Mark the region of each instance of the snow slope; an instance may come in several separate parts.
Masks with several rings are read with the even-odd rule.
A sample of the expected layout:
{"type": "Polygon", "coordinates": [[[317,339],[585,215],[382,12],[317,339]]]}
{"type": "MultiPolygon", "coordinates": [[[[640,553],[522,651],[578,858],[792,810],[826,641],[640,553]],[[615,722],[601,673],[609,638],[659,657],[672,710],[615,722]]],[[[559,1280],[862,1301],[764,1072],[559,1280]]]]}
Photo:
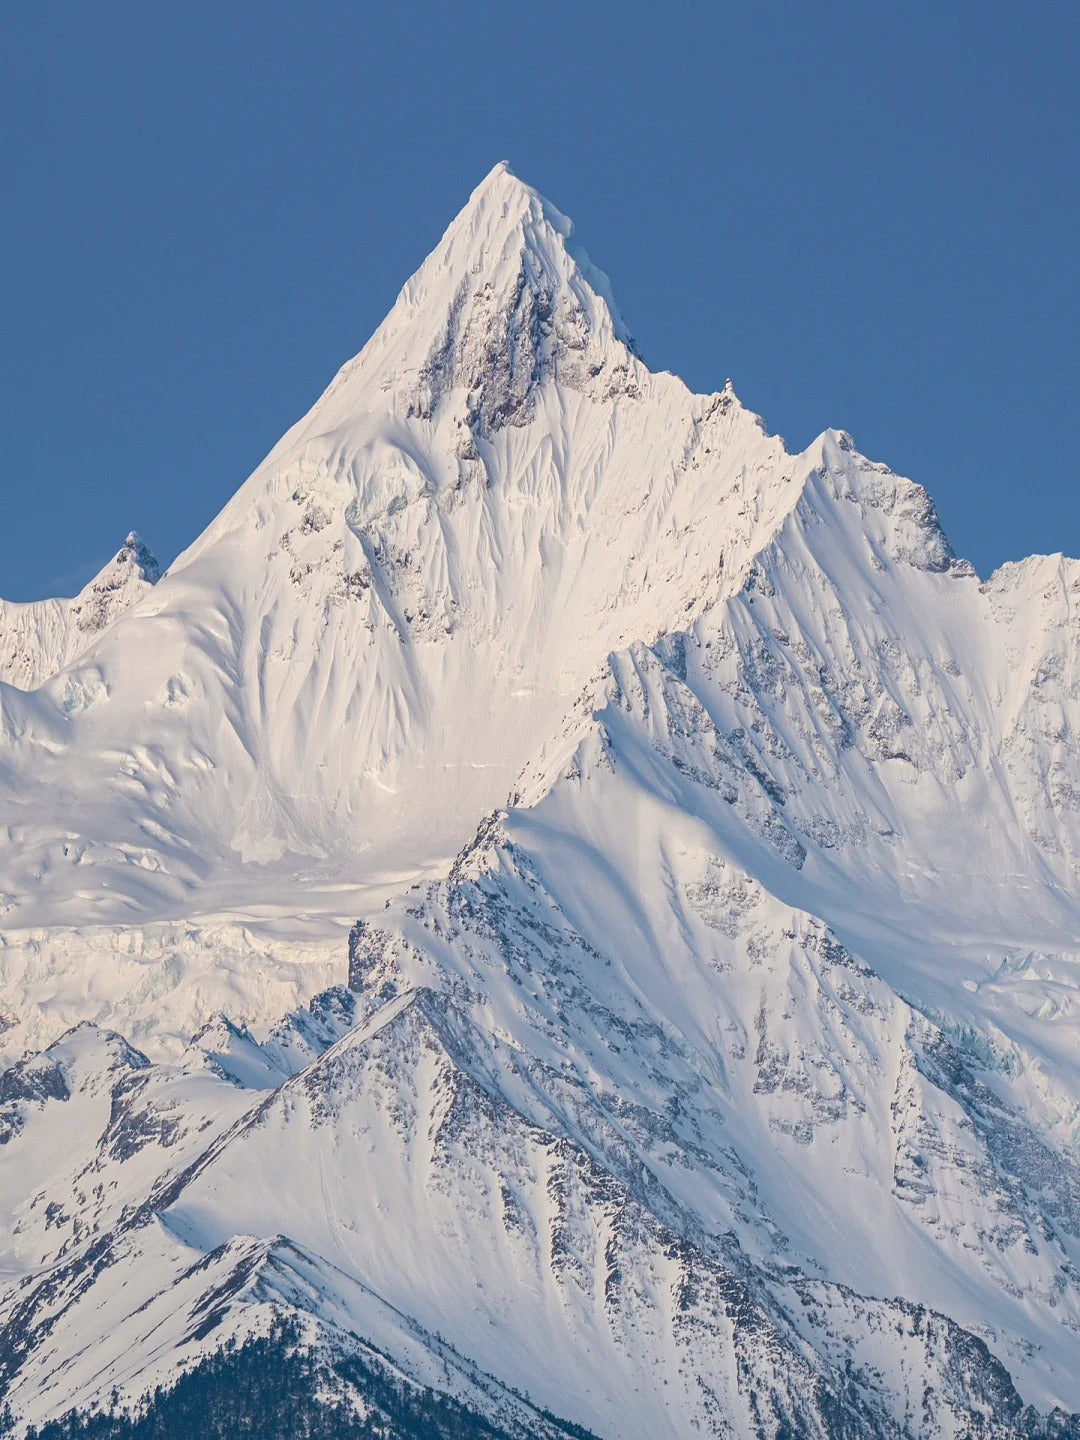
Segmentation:
{"type": "Polygon", "coordinates": [[[18,1064],[0,1077],[0,1190],[5,1202],[0,1368],[16,1413],[32,1421],[142,1393],[287,1312],[320,1353],[377,1353],[409,1382],[525,1435],[567,1422],[597,1435],[1080,1435],[1080,1106],[1075,1069],[1080,949],[1080,564],[1057,555],[1010,564],[984,582],[951,551],[927,494],[830,431],[794,457],[730,391],[702,398],[644,366],[608,291],[560,214],[500,165],[481,185],[371,340],[161,581],[32,694],[2,686],[0,1040],[18,1064]]]}
{"type": "MultiPolygon", "coordinates": [[[[72,665],[29,697],[0,690],[5,762],[0,859],[0,922],[17,951],[43,931],[227,913],[242,918],[320,908],[351,915],[380,907],[390,888],[447,865],[483,814],[497,806],[613,647],[655,637],[740,583],[741,570],[795,500],[815,459],[790,455],[731,394],[694,398],[674,376],[650,374],[632,352],[602,282],[568,238],[568,222],[502,167],[487,178],[372,339],[167,576],[72,665]]],[[[55,1030],[81,1017],[82,985],[31,994],[55,1016],[55,1030]]],[[[189,1023],[199,1023],[198,1006],[174,995],[189,1023]]],[[[25,993],[27,970],[17,965],[10,978],[25,993]]],[[[130,1029],[122,1009],[102,1018],[130,1029]]]]}

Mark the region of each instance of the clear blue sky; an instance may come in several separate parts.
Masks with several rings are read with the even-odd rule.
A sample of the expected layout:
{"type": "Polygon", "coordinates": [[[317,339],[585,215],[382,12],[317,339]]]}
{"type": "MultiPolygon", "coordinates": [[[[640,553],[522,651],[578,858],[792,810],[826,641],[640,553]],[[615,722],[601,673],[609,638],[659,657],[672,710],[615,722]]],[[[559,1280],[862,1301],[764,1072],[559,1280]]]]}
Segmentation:
{"type": "Polygon", "coordinates": [[[0,530],[0,595],[21,599],[76,589],[135,526],[166,561],[193,538],[371,330],[477,182],[502,157],[576,220],[580,236],[611,282],[648,361],[710,391],[731,375],[740,397],[797,448],[830,424],[850,430],[864,451],[927,484],[955,544],[982,571],[1033,550],[1080,551],[1080,489],[1074,434],[1077,409],[1080,19],[1073,3],[768,3],[423,3],[57,3],[4,6],[0,26],[2,181],[0,341],[4,523],[0,530]]]}

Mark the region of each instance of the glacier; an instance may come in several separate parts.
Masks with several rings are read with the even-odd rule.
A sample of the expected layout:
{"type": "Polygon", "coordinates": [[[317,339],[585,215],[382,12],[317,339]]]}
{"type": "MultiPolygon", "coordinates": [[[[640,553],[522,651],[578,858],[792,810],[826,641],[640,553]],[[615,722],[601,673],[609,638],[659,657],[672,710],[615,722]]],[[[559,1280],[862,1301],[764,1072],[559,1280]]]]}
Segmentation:
{"type": "Polygon", "coordinates": [[[0,606],[0,1390],[14,1431],[114,1408],[136,1418],[182,1378],[254,1341],[305,1356],[356,1423],[394,1425],[384,1389],[488,1435],[1080,1436],[1080,1104],[1076,1075],[1080,910],[1080,561],[1032,556],[982,579],[953,552],[925,490],[866,457],[837,429],[793,455],[732,390],[694,396],[675,375],[652,373],[568,219],[501,164],[482,182],[372,338],[164,576],[136,536],[76,600],[0,606]]]}

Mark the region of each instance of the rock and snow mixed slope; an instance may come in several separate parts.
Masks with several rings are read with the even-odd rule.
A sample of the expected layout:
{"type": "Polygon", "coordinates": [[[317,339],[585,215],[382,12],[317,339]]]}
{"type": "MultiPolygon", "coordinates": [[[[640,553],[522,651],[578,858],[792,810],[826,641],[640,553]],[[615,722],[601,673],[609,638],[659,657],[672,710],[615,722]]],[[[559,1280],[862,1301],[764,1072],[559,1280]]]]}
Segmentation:
{"type": "Polygon", "coordinates": [[[118,553],[76,597],[23,603],[0,601],[0,681],[24,690],[34,690],[78,658],[114,620],[144,596],[160,577],[158,562],[135,532],[131,532],[118,553]]]}
{"type": "Polygon", "coordinates": [[[0,1008],[13,1067],[0,1078],[0,1187],[5,1197],[0,1367],[15,1414],[31,1422],[141,1394],[287,1314],[359,1414],[374,1405],[373,1355],[410,1393],[507,1434],[986,1435],[1080,1434],[1080,1258],[1076,990],[1080,945],[1080,565],[1057,556],[1008,565],[984,583],[951,552],[925,491],[865,458],[837,431],[793,457],[731,393],[693,397],[675,376],[650,374],[566,219],[501,166],[479,188],[375,335],[170,572],[75,655],[40,648],[32,694],[2,685],[0,1008]]]}

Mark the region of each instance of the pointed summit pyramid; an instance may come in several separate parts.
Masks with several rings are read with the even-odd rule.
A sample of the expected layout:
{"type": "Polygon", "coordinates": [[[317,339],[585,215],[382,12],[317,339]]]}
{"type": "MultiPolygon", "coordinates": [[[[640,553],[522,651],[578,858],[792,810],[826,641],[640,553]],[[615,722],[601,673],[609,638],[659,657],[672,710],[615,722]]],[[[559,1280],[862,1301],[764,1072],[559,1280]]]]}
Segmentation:
{"type": "Polygon", "coordinates": [[[0,882],[11,925],[124,921],[134,912],[171,921],[202,911],[262,907],[270,874],[275,906],[354,915],[385,897],[389,877],[424,877],[446,868],[480,821],[514,794],[538,795],[573,755],[612,652],[683,632],[749,582],[755,558],[775,540],[802,499],[835,529],[838,507],[854,497],[848,522],[887,557],[914,554],[920,526],[903,518],[896,478],[877,468],[865,484],[855,452],[823,441],[791,456],[730,391],[697,397],[675,375],[651,373],[635,353],[606,281],[577,246],[569,220],[501,164],[479,186],[370,340],[151,592],[136,541],[125,547],[98,601],[144,592],[148,598],[91,635],[71,668],[44,685],[30,704],[1,696],[10,745],[0,800],[19,821],[0,837],[0,882]],[[96,858],[78,870],[53,862],[74,848],[96,858]],[[876,520],[853,503],[865,491],[876,520]]]}
{"type": "MultiPolygon", "coordinates": [[[[266,873],[250,868],[281,866],[292,882],[315,868],[335,885],[381,883],[380,877],[446,865],[483,815],[502,804],[537,753],[557,753],[565,717],[611,649],[683,625],[734,583],[792,505],[819,456],[791,457],[730,394],[696,397],[674,375],[652,375],[636,354],[605,277],[589,262],[565,216],[500,164],[482,181],[369,341],[155,588],[153,601],[103,632],[32,722],[47,749],[15,759],[27,771],[21,797],[46,786],[36,817],[69,793],[62,824],[83,834],[108,829],[107,861],[78,882],[96,919],[124,908],[133,883],[141,906],[191,907],[209,874],[227,904],[266,873]],[[146,846],[144,795],[153,794],[165,836],[146,846]],[[57,740],[48,733],[55,711],[65,718],[57,740]],[[147,852],[137,871],[122,857],[147,852]]],[[[59,869],[37,878],[32,841],[16,854],[12,911],[46,920],[72,878],[59,869]]]]}
{"type": "Polygon", "coordinates": [[[361,353],[343,369],[323,399],[320,419],[332,424],[349,415],[375,390],[407,418],[431,419],[438,407],[456,392],[467,425],[480,438],[506,425],[521,425],[531,416],[536,386],[548,378],[578,390],[632,389],[636,362],[632,337],[617,310],[608,281],[574,240],[572,223],[533,189],[518,179],[504,162],[495,167],[473,193],[429,257],[406,284],[392,310],[361,353]]]}

